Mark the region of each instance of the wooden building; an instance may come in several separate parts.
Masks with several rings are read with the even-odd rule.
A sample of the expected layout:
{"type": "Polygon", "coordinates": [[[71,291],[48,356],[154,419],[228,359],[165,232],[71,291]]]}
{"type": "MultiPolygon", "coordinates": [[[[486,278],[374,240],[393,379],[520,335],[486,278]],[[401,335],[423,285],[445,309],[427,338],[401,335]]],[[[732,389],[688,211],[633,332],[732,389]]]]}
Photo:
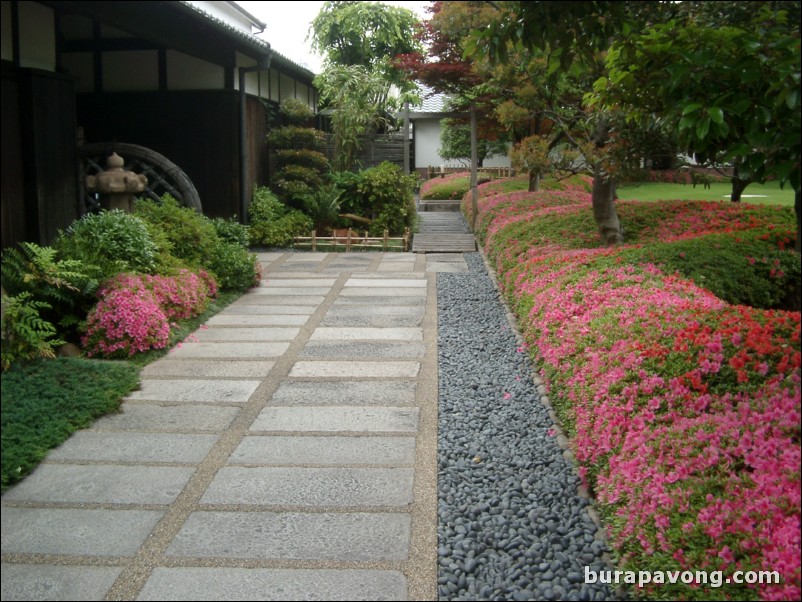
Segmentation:
{"type": "Polygon", "coordinates": [[[78,152],[79,131],[87,143],[126,143],[144,146],[169,158],[188,175],[197,188],[204,213],[210,216],[244,216],[254,185],[268,184],[268,151],[265,139],[269,113],[283,98],[299,98],[315,109],[317,102],[312,72],[272,50],[268,43],[254,36],[266,25],[232,2],[126,1],[1,1],[2,10],[2,247],[24,240],[47,243],[85,210],[81,197],[78,152]]]}

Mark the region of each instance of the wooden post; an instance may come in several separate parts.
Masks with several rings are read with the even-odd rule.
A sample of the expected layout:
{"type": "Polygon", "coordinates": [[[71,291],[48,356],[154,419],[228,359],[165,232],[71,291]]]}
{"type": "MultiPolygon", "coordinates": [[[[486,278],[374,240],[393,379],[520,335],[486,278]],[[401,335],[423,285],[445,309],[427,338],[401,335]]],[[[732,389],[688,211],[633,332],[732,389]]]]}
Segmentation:
{"type": "Polygon", "coordinates": [[[404,105],[404,114],[403,137],[404,167],[404,174],[409,176],[411,167],[410,156],[410,143],[409,139],[410,123],[409,111],[410,113],[409,101],[406,101],[404,105]]]}
{"type": "Polygon", "coordinates": [[[350,252],[351,248],[351,244],[352,230],[350,227],[348,230],[347,236],[346,247],[346,252],[350,252]]]}
{"type": "Polygon", "coordinates": [[[316,231],[312,229],[311,234],[311,248],[312,252],[316,252],[316,231]]]}
{"type": "Polygon", "coordinates": [[[471,228],[475,233],[475,227],[477,218],[478,206],[477,171],[478,161],[477,138],[477,127],[476,108],[472,105],[470,114],[471,142],[471,176],[470,180],[472,205],[472,213],[471,228]]]}
{"type": "Polygon", "coordinates": [[[383,235],[383,250],[386,252],[388,250],[388,246],[389,242],[388,239],[389,235],[389,231],[385,228],[383,235]]]}

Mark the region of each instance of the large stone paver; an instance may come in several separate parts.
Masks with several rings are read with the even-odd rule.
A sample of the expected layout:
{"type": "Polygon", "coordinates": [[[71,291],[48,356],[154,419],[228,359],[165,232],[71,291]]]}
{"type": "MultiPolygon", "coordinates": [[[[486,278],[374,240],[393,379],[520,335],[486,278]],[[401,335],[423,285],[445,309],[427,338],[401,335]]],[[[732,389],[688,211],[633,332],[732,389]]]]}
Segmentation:
{"type": "Polygon", "coordinates": [[[137,599],[142,600],[210,600],[214,601],[243,600],[287,601],[327,600],[340,601],[407,600],[407,581],[403,574],[397,571],[354,569],[272,569],[179,567],[181,568],[156,568],[137,599]]]}
{"type": "Polygon", "coordinates": [[[404,359],[418,359],[423,357],[425,350],[423,343],[402,341],[349,341],[343,342],[332,340],[310,340],[306,345],[298,358],[307,359],[317,358],[322,359],[336,359],[349,358],[363,360],[404,359]]]}
{"type": "Polygon", "coordinates": [[[2,600],[42,600],[59,601],[102,600],[109,589],[122,571],[122,567],[100,566],[68,566],[33,564],[19,564],[3,563],[2,568],[2,600]]]}
{"type": "Polygon", "coordinates": [[[257,314],[247,315],[240,313],[221,313],[211,318],[207,323],[210,326],[303,326],[309,320],[309,316],[305,314],[294,315],[278,314],[257,314]]]}
{"type": "Polygon", "coordinates": [[[0,533],[3,554],[25,553],[30,554],[68,554],[82,556],[99,556],[103,557],[130,556],[135,554],[161,518],[164,512],[155,510],[30,508],[5,507],[2,512],[2,529],[0,533]]]}
{"type": "Polygon", "coordinates": [[[417,431],[419,413],[417,408],[367,407],[335,407],[298,406],[294,407],[269,407],[264,409],[256,419],[251,427],[251,431],[269,432],[277,431],[346,432],[395,432],[408,433],[417,431]]]}
{"type": "Polygon", "coordinates": [[[244,438],[229,459],[230,464],[308,465],[348,466],[367,463],[373,465],[410,466],[414,465],[415,445],[415,437],[348,437],[332,436],[326,437],[304,436],[249,436],[244,438]]]}
{"type": "Polygon", "coordinates": [[[202,504],[264,505],[305,507],[309,506],[332,507],[367,506],[406,506],[412,502],[413,470],[408,468],[325,468],[244,467],[224,467],[219,471],[201,499],[202,504]]]}
{"type": "Polygon", "coordinates": [[[311,335],[310,340],[315,341],[346,341],[367,340],[400,341],[421,341],[423,336],[422,329],[418,328],[386,328],[364,327],[318,327],[311,335]]]}
{"type": "Polygon", "coordinates": [[[14,501],[29,501],[55,503],[153,504],[171,504],[181,492],[195,469],[179,467],[90,465],[74,465],[42,464],[26,480],[7,494],[6,499],[14,501]]]}
{"type": "Polygon", "coordinates": [[[411,518],[408,513],[319,513],[277,512],[237,512],[201,511],[190,515],[166,552],[168,556],[189,557],[248,558],[286,560],[389,561],[406,559],[408,555],[411,518]]]}
{"type": "Polygon", "coordinates": [[[234,360],[192,359],[183,359],[163,358],[156,362],[150,364],[143,369],[141,373],[143,378],[158,377],[184,377],[207,378],[238,378],[253,379],[266,377],[275,364],[275,361],[267,360],[238,361],[234,360]]]}
{"type": "Polygon", "coordinates": [[[404,377],[411,378],[416,377],[420,369],[420,363],[411,361],[378,362],[370,361],[297,361],[291,369],[289,376],[294,377],[347,378],[381,378],[404,377]]]}
{"type": "Polygon", "coordinates": [[[381,287],[390,287],[395,289],[402,288],[427,288],[427,281],[424,279],[409,279],[387,278],[378,279],[358,278],[351,278],[345,283],[345,287],[368,287],[372,288],[381,287]]]}
{"type": "Polygon", "coordinates": [[[353,405],[405,405],[414,403],[416,382],[406,381],[370,380],[372,381],[344,381],[340,382],[320,381],[283,381],[271,398],[271,405],[353,405]]]}
{"type": "Polygon", "coordinates": [[[203,460],[217,440],[219,435],[199,434],[80,431],[59,447],[51,452],[48,457],[52,460],[69,461],[111,461],[154,463],[198,463],[203,460]]]}
{"type": "Polygon", "coordinates": [[[95,422],[92,429],[99,430],[156,431],[172,432],[193,431],[206,431],[219,432],[227,429],[241,409],[234,406],[193,405],[188,404],[176,405],[164,405],[124,403],[118,413],[108,415],[95,422]]]}
{"type": "Polygon", "coordinates": [[[170,353],[171,358],[209,358],[216,359],[220,358],[249,359],[279,358],[289,348],[289,342],[269,342],[265,343],[247,342],[225,343],[197,342],[185,343],[179,348],[174,348],[170,353]]]}
{"type": "Polygon", "coordinates": [[[141,390],[132,392],[127,398],[133,400],[148,400],[161,401],[192,402],[245,403],[262,382],[257,380],[196,380],[154,379],[141,381],[141,390]]]}
{"type": "Polygon", "coordinates": [[[285,328],[273,327],[267,328],[259,327],[239,328],[228,326],[218,326],[199,330],[194,333],[194,337],[199,341],[207,342],[208,341],[290,341],[294,339],[301,330],[298,328],[285,328]]]}

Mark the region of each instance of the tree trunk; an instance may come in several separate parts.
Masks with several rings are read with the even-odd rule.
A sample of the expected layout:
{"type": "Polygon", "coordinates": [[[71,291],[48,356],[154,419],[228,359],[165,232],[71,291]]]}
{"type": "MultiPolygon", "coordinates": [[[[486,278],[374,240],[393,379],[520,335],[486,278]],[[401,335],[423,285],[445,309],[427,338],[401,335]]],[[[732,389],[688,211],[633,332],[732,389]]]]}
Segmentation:
{"type": "Polygon", "coordinates": [[[540,187],[540,182],[541,176],[540,172],[533,171],[529,173],[529,177],[528,190],[530,192],[534,192],[539,191],[540,187]]]}
{"type": "Polygon", "coordinates": [[[592,197],[593,214],[597,224],[602,242],[606,246],[614,246],[623,242],[623,234],[619,218],[616,211],[614,202],[616,185],[614,181],[597,174],[593,178],[592,197]]]}
{"type": "Polygon", "coordinates": [[[795,245],[795,251],[799,254],[802,250],[802,208],[801,191],[796,189],[795,194],[795,211],[797,219],[797,229],[795,245]]]}
{"type": "Polygon", "coordinates": [[[736,203],[741,201],[742,194],[750,182],[746,180],[739,179],[736,175],[732,179],[732,187],[730,199],[731,201],[736,203]]]}

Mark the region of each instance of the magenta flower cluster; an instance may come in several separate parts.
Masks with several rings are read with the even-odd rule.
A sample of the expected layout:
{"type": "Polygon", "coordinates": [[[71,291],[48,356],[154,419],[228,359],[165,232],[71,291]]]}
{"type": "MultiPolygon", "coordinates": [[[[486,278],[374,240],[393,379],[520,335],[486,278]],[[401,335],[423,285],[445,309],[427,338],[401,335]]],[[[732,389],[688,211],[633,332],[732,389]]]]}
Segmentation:
{"type": "Polygon", "coordinates": [[[105,283],[98,292],[100,300],[88,315],[86,332],[81,342],[88,356],[100,355],[107,358],[128,357],[152,349],[165,348],[169,342],[170,326],[178,320],[191,318],[201,314],[207,307],[209,299],[216,295],[217,286],[213,277],[204,270],[198,274],[182,268],[175,276],[120,273],[105,283]]]}
{"type": "MultiPolygon", "coordinates": [[[[488,253],[493,260],[554,403],[570,434],[581,475],[599,502],[622,568],[658,567],[665,570],[723,570],[727,576],[738,570],[779,571],[781,584],[747,586],[730,584],[717,591],[691,586],[654,590],[654,596],[703,599],[712,594],[733,599],[756,595],[765,600],[800,599],[800,510],[802,506],[800,436],[800,313],[731,306],[686,279],[661,272],[655,265],[623,265],[617,249],[572,248],[584,235],[544,238],[534,245],[524,231],[551,214],[591,211],[588,195],[543,192],[489,196],[481,202],[479,219],[488,253]]],[[[750,217],[749,210],[726,205],[694,206],[690,203],[665,204],[665,225],[656,224],[650,236],[655,240],[681,239],[693,232],[733,231],[766,224],[750,217]]]]}

